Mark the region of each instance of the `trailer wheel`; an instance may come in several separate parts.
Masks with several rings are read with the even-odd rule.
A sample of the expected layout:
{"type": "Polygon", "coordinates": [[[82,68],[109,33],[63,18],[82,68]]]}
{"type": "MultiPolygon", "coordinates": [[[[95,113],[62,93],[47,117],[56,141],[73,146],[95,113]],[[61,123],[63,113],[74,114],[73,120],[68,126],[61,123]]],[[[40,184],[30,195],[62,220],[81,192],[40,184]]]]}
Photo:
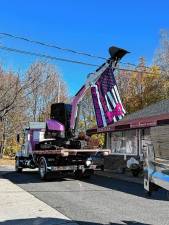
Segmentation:
{"type": "Polygon", "coordinates": [[[15,170],[17,173],[21,173],[23,168],[20,166],[20,163],[19,158],[18,156],[15,160],[15,170]]]}
{"type": "Polygon", "coordinates": [[[47,171],[47,163],[45,157],[41,157],[39,161],[39,173],[41,180],[46,180],[47,178],[47,174],[48,176],[47,171]]]}

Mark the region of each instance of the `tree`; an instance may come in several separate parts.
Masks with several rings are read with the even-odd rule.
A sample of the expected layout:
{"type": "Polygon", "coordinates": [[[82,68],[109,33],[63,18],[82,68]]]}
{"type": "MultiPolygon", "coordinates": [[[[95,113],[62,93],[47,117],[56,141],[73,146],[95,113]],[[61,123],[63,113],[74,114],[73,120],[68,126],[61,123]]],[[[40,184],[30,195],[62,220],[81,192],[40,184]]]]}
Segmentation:
{"type": "Polygon", "coordinates": [[[161,75],[161,72],[159,67],[157,66],[153,66],[149,68],[145,66],[145,62],[144,58],[141,58],[140,61],[139,65],[135,68],[134,67],[134,71],[130,70],[123,71],[118,74],[117,77],[118,89],[119,87],[120,94],[122,98],[122,101],[128,113],[134,112],[160,100],[164,98],[163,96],[164,88],[164,81],[161,75]]]}
{"type": "Polygon", "coordinates": [[[159,45],[155,52],[153,62],[154,60],[154,64],[160,67],[161,71],[163,76],[169,78],[169,30],[161,30],[160,32],[160,36],[159,45]]]}
{"type": "Polygon", "coordinates": [[[81,102],[80,101],[79,115],[78,128],[77,126],[78,131],[84,131],[84,132],[88,129],[94,126],[96,126],[96,122],[94,110],[91,94],[90,89],[86,92],[86,93],[81,102]]]}
{"type": "Polygon", "coordinates": [[[11,71],[4,71],[0,66],[0,149],[0,153],[4,152],[11,154],[17,150],[19,146],[16,142],[16,134],[20,133],[23,128],[27,125],[28,121],[32,120],[36,121],[41,119],[43,121],[47,118],[49,118],[50,110],[50,104],[56,102],[61,101],[65,102],[67,99],[67,89],[66,85],[61,77],[57,72],[54,66],[50,64],[43,62],[38,62],[31,65],[25,76],[21,79],[19,75],[11,71]]]}
{"type": "Polygon", "coordinates": [[[68,94],[67,93],[67,89],[66,85],[61,77],[56,70],[54,66],[54,65],[46,63],[46,62],[39,61],[37,62],[32,64],[28,70],[25,76],[29,79],[31,76],[34,80],[34,81],[27,90],[28,94],[27,100],[28,104],[28,109],[27,111],[30,117],[30,119],[34,121],[43,120],[49,117],[50,109],[50,105],[55,102],[65,102],[67,99],[68,94]]]}
{"type": "Polygon", "coordinates": [[[0,116],[1,120],[0,125],[0,149],[1,154],[5,149],[8,144],[11,140],[13,137],[13,141],[15,139],[17,132],[18,132],[22,129],[21,122],[23,123],[25,114],[24,113],[24,109],[20,106],[23,106],[24,95],[23,91],[25,87],[25,84],[22,85],[18,75],[11,71],[8,72],[4,71],[1,67],[0,78],[0,116]]]}
{"type": "Polygon", "coordinates": [[[154,64],[158,65],[161,71],[161,75],[163,80],[163,98],[165,99],[169,98],[169,30],[161,30],[160,35],[160,39],[158,48],[156,50],[153,61],[154,61],[154,64]]]}
{"type": "Polygon", "coordinates": [[[19,97],[21,96],[22,88],[20,84],[20,81],[18,76],[11,72],[6,72],[1,69],[0,76],[0,115],[1,119],[14,107],[19,97]]]}
{"type": "MultiPolygon", "coordinates": [[[[87,129],[89,129],[94,127],[97,125],[95,115],[93,104],[93,102],[90,90],[90,88],[86,93],[82,100],[80,104],[79,114],[79,118],[77,128],[78,134],[79,132],[83,132],[85,133],[87,129]]],[[[97,141],[100,147],[102,147],[104,146],[105,138],[104,134],[95,134],[91,136],[91,141],[95,142],[97,141]]]]}

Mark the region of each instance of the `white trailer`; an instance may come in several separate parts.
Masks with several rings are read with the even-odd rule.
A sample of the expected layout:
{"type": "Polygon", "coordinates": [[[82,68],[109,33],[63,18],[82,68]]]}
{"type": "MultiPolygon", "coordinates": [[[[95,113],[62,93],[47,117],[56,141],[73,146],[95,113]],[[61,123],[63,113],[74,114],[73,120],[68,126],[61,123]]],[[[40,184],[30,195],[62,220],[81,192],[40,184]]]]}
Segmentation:
{"type": "Polygon", "coordinates": [[[156,190],[160,188],[163,188],[169,191],[169,127],[167,124],[166,126],[162,126],[152,127],[151,130],[151,144],[147,144],[144,148],[145,163],[144,166],[144,187],[150,196],[152,192],[152,191],[156,190]]]}

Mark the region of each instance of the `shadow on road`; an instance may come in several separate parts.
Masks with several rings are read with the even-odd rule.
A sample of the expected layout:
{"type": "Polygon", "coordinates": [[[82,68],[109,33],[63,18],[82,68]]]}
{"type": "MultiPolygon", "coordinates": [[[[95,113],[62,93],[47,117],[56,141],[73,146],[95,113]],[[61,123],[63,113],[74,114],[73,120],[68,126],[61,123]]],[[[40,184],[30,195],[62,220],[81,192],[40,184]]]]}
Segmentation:
{"type": "MultiPolygon", "coordinates": [[[[2,222],[0,222],[0,225],[75,225],[76,223],[80,225],[104,225],[100,223],[96,223],[84,221],[71,221],[63,219],[51,218],[43,218],[37,217],[39,218],[20,219],[13,220],[9,220],[2,222]]],[[[141,222],[133,221],[122,221],[119,223],[113,223],[103,224],[106,225],[123,225],[150,225],[152,224],[139,223],[141,222]]]]}
{"type": "MultiPolygon", "coordinates": [[[[97,176],[93,175],[90,179],[80,180],[82,181],[86,183],[87,183],[102,187],[112,190],[114,190],[122,192],[140,197],[144,198],[148,198],[145,194],[144,190],[143,185],[125,181],[105,177],[97,176]]],[[[24,171],[23,173],[19,174],[13,171],[9,172],[4,175],[3,176],[11,181],[16,184],[38,183],[40,183],[45,182],[40,180],[39,175],[37,171],[24,171]]],[[[166,195],[166,191],[161,189],[156,192],[155,191],[151,197],[152,200],[159,200],[168,201],[166,195]]],[[[57,178],[52,178],[46,182],[67,182],[71,180],[65,178],[61,178],[55,179],[57,178]]]]}
{"type": "MultiPolygon", "coordinates": [[[[119,180],[114,178],[112,178],[102,177],[97,175],[95,176],[94,176],[90,179],[84,181],[86,182],[95,185],[97,185],[106,188],[122,192],[140,197],[147,198],[149,197],[147,196],[146,196],[143,185],[126,181],[119,180]]],[[[152,196],[151,197],[152,200],[160,200],[167,201],[166,195],[166,191],[161,189],[156,192],[153,192],[152,196]]]]}
{"type": "Polygon", "coordinates": [[[22,184],[33,183],[50,182],[57,182],[68,181],[63,177],[57,177],[53,175],[53,176],[51,175],[49,179],[46,181],[42,181],[39,176],[38,171],[31,171],[27,170],[29,171],[24,171],[21,173],[16,173],[15,171],[7,172],[9,173],[4,173],[3,176],[4,177],[8,179],[14,183],[17,184],[22,184]]]}
{"type": "Polygon", "coordinates": [[[0,178],[2,178],[8,173],[12,173],[13,171],[13,169],[9,168],[11,169],[1,166],[0,164],[0,178]]]}

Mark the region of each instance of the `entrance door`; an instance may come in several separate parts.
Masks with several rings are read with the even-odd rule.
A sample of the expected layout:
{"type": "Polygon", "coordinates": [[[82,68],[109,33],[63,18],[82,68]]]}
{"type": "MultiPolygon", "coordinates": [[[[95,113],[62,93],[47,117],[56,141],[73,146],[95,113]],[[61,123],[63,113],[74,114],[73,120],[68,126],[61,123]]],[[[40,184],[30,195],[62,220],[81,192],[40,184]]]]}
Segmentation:
{"type": "Polygon", "coordinates": [[[139,154],[141,159],[142,158],[143,161],[144,151],[145,153],[145,148],[147,148],[147,146],[152,144],[150,133],[150,128],[144,128],[140,130],[140,147],[139,150],[140,148],[139,154]]]}

